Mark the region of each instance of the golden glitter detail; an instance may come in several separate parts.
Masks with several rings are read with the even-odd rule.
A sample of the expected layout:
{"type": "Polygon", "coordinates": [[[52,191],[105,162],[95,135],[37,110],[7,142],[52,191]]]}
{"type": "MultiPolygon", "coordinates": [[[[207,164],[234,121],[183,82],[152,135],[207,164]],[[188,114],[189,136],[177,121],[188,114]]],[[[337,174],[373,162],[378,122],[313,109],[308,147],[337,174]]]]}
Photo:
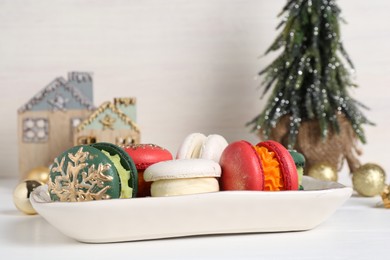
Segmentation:
{"type": "Polygon", "coordinates": [[[126,145],[120,147],[122,148],[127,149],[137,150],[138,149],[144,149],[149,148],[153,149],[166,150],[166,149],[154,144],[130,144],[126,145]]]}
{"type": "Polygon", "coordinates": [[[113,124],[115,123],[116,119],[108,115],[107,115],[102,119],[98,121],[102,124],[103,128],[103,130],[109,129],[114,130],[113,124]]]}
{"type": "Polygon", "coordinates": [[[105,182],[112,182],[112,176],[107,176],[103,174],[112,166],[109,164],[102,164],[100,163],[96,170],[95,165],[88,167],[88,163],[86,163],[89,153],[83,151],[83,146],[74,154],[68,153],[68,157],[70,160],[66,168],[66,172],[64,172],[65,156],[64,156],[59,163],[58,158],[55,159],[54,164],[51,170],[54,173],[59,173],[61,174],[55,177],[54,181],[50,179],[48,183],[48,189],[50,193],[57,196],[62,201],[70,202],[95,200],[110,199],[110,196],[106,193],[110,186],[105,186],[105,182]],[[87,172],[82,170],[87,168],[87,172]],[[81,181],[78,180],[81,176],[81,181]]]}
{"type": "Polygon", "coordinates": [[[129,117],[116,107],[113,103],[109,102],[104,102],[99,108],[94,111],[89,118],[80,123],[76,129],[76,132],[81,132],[88,125],[107,109],[111,109],[117,116],[132,128],[135,132],[140,133],[140,130],[137,124],[130,119],[129,117]]]}
{"type": "Polygon", "coordinates": [[[132,97],[134,98],[114,98],[114,105],[124,105],[128,106],[131,105],[135,105],[136,103],[136,98],[132,97]]]}

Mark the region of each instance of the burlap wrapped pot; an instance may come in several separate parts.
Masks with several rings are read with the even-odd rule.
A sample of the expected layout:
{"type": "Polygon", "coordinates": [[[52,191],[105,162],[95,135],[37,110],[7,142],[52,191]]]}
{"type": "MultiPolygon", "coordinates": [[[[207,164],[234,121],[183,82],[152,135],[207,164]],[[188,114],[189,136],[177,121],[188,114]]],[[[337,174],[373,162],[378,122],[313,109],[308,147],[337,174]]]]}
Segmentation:
{"type": "MultiPolygon", "coordinates": [[[[347,162],[350,172],[354,172],[360,165],[358,158],[361,152],[357,146],[358,144],[358,139],[350,123],[343,114],[338,114],[337,118],[340,128],[339,134],[331,126],[325,138],[322,137],[319,122],[318,120],[307,120],[302,122],[299,128],[296,142],[293,148],[304,155],[306,159],[306,165],[305,172],[308,172],[311,166],[317,163],[327,163],[339,170],[342,168],[344,160],[347,162]]],[[[275,128],[273,128],[270,134],[269,139],[277,141],[288,147],[288,140],[290,120],[290,116],[283,116],[278,122],[275,128]]],[[[264,140],[261,129],[258,134],[260,138],[264,140]]]]}

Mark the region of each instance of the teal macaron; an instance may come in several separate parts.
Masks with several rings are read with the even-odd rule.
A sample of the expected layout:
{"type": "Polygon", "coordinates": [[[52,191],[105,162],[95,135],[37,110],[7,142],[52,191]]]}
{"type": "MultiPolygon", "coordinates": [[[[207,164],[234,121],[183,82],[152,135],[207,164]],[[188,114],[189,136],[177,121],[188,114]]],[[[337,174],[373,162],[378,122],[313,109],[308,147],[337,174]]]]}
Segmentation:
{"type": "Polygon", "coordinates": [[[131,198],[135,197],[137,193],[138,175],[135,165],[132,159],[122,148],[110,143],[97,143],[89,145],[81,145],[70,148],[54,159],[54,162],[50,168],[50,177],[48,183],[48,190],[52,201],[72,202],[124,198],[131,198]]]}
{"type": "Polygon", "coordinates": [[[295,150],[289,150],[290,153],[293,159],[297,169],[299,180],[299,190],[303,190],[304,189],[302,185],[302,178],[304,174],[304,169],[306,160],[303,154],[298,152],[295,150]]]}

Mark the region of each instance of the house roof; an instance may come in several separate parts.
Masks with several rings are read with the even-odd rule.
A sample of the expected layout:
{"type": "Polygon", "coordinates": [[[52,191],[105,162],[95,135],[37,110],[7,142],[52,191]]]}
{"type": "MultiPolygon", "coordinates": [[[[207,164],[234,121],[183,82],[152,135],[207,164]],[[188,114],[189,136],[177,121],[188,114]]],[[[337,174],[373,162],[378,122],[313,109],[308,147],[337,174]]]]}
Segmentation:
{"type": "MultiPolygon", "coordinates": [[[[92,102],[86,97],[75,87],[70,83],[66,81],[63,77],[58,77],[46,86],[44,89],[39,92],[25,104],[18,109],[18,112],[21,113],[32,110],[40,103],[50,94],[55,92],[62,88],[71,95],[76,102],[86,109],[90,110],[94,110],[95,108],[92,102]]],[[[42,110],[44,109],[39,109],[42,110]]]]}
{"type": "Polygon", "coordinates": [[[138,132],[139,134],[140,130],[137,124],[124,113],[116,107],[113,103],[109,102],[105,102],[97,108],[89,117],[79,124],[76,128],[76,132],[79,132],[83,130],[96,119],[99,115],[104,113],[107,109],[109,109],[117,115],[124,123],[128,125],[137,132],[138,132]]]}

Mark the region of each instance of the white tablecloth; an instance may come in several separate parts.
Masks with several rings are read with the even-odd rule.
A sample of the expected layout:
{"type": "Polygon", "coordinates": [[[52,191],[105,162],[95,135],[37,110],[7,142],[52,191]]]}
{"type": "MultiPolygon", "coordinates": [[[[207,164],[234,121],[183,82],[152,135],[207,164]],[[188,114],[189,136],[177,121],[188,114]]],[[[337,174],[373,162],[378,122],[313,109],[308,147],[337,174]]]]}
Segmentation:
{"type": "Polygon", "coordinates": [[[390,252],[388,248],[390,241],[390,209],[383,209],[381,197],[365,198],[353,196],[327,220],[313,230],[298,232],[205,236],[121,243],[101,244],[86,244],[75,241],[63,235],[38,215],[28,216],[17,211],[12,200],[12,193],[17,181],[6,179],[0,179],[0,259],[49,259],[53,260],[62,259],[137,259],[246,259],[250,258],[259,259],[388,259],[390,252]]]}

